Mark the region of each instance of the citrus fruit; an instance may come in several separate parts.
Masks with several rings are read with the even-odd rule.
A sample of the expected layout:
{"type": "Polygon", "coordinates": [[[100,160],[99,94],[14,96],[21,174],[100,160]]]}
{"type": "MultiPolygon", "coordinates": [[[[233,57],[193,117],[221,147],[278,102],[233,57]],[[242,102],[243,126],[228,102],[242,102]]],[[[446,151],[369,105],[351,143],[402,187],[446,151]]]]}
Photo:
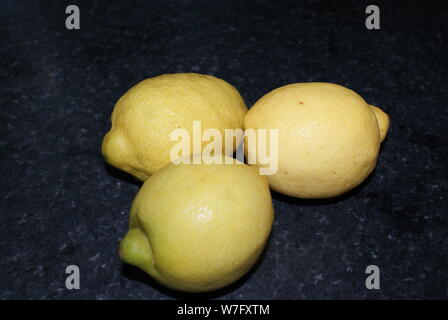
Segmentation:
{"type": "MultiPolygon", "coordinates": [[[[338,196],[359,185],[373,170],[377,161],[380,145],[385,136],[389,126],[389,117],[380,108],[369,105],[361,96],[349,89],[336,84],[312,82],[291,84],[273,90],[258,100],[246,115],[244,122],[245,129],[278,129],[278,169],[276,173],[268,176],[270,186],[273,190],[290,196],[304,198],[324,198],[338,196]]],[[[260,167],[264,166],[258,162],[253,165],[260,167]]]]}
{"type": "MultiPolygon", "coordinates": [[[[102,145],[102,154],[108,163],[131,174],[141,180],[145,180],[155,172],[170,161],[170,151],[178,143],[170,139],[170,135],[174,130],[182,128],[187,130],[189,134],[193,137],[193,121],[199,120],[202,132],[210,128],[216,129],[224,136],[225,129],[242,129],[244,118],[247,108],[239,92],[231,85],[225,81],[212,76],[192,73],[179,73],[162,75],[144,80],[129,89],[118,101],[115,106],[111,118],[112,126],[109,132],[104,137],[102,145]]],[[[231,153],[236,149],[236,144],[231,153]]],[[[226,144],[222,143],[223,149],[226,144]]]]}
{"type": "Polygon", "coordinates": [[[119,253],[122,260],[140,268],[162,284],[171,288],[191,292],[211,291],[226,286],[243,276],[257,261],[268,239],[273,221],[273,208],[267,180],[264,176],[260,176],[255,168],[238,162],[233,164],[174,164],[170,163],[146,180],[133,202],[130,216],[129,231],[120,244],[119,253]]]}

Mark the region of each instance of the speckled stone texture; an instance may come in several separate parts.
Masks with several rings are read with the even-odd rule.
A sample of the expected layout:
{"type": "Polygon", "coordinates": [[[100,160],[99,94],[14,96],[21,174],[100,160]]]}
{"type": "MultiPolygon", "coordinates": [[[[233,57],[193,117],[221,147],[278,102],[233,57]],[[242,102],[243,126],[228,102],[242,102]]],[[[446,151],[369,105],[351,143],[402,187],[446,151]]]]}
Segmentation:
{"type": "Polygon", "coordinates": [[[448,298],[447,133],[447,14],[440,3],[403,1],[374,2],[381,8],[381,30],[368,31],[365,27],[365,1],[156,1],[1,1],[0,16],[0,178],[0,299],[161,299],[184,298],[263,299],[403,299],[448,298]],[[234,285],[210,294],[185,294],[164,289],[134,267],[122,265],[117,256],[117,245],[126,232],[128,211],[140,184],[126,175],[105,165],[100,153],[100,144],[110,125],[109,118],[115,102],[127,89],[144,78],[175,72],[200,72],[223,78],[237,87],[249,106],[264,94],[277,87],[295,82],[320,81],[339,83],[355,90],[370,103],[379,106],[391,115],[392,125],[375,171],[360,187],[339,198],[319,201],[299,200],[273,193],[276,216],[270,241],[260,262],[247,276],[234,285]],[[81,30],[65,30],[65,7],[75,3],[81,8],[81,30]],[[81,273],[81,290],[68,291],[65,287],[65,267],[71,264],[79,266],[81,273]],[[381,268],[381,290],[365,289],[365,268],[372,263],[381,268]]]}

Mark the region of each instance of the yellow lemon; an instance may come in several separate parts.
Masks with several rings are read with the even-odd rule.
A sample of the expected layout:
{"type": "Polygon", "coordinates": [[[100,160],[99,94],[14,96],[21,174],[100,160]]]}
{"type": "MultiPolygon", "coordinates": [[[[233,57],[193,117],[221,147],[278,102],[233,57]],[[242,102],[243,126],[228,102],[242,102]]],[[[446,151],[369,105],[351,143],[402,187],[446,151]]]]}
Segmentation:
{"type": "Polygon", "coordinates": [[[118,101],[115,106],[111,117],[112,129],[105,135],[102,146],[102,153],[108,163],[133,175],[141,180],[145,180],[151,175],[170,161],[170,151],[178,142],[171,140],[170,135],[175,129],[186,129],[192,138],[193,134],[193,121],[197,120],[201,121],[201,133],[207,129],[212,128],[217,129],[224,137],[225,129],[242,129],[244,118],[247,108],[239,92],[231,85],[225,81],[212,76],[190,73],[180,73],[162,75],[142,81],[127,91],[118,101]]]}
{"type": "Polygon", "coordinates": [[[243,276],[255,263],[263,250],[271,230],[273,219],[273,208],[267,180],[264,176],[260,176],[255,168],[238,162],[234,164],[169,164],[147,179],[134,200],[131,210],[129,231],[120,244],[119,253],[123,261],[138,267],[166,286],[179,290],[194,292],[210,291],[226,286],[243,276]]]}
{"type": "MultiPolygon", "coordinates": [[[[364,99],[352,90],[336,84],[315,82],[291,84],[274,90],[259,99],[246,115],[244,122],[245,129],[278,129],[278,171],[268,177],[271,188],[286,195],[303,198],[324,198],[337,196],[359,185],[372,171],[376,164],[381,141],[385,138],[389,125],[389,117],[379,108],[368,104],[364,99]]],[[[263,166],[257,162],[256,166],[263,166]]]]}

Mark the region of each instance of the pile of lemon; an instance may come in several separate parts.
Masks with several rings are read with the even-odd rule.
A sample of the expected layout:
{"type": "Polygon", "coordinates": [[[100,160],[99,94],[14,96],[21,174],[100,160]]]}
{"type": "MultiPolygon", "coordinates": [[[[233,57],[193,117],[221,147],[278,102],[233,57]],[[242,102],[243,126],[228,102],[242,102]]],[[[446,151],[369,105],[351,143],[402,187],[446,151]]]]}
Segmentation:
{"type": "MultiPolygon", "coordinates": [[[[274,214],[269,188],[290,196],[302,198],[324,198],[337,196],[359,185],[374,170],[381,144],[389,128],[389,117],[380,108],[370,105],[355,92],[342,86],[329,83],[297,83],[278,88],[263,96],[249,111],[237,89],[228,83],[213,76],[189,73],[163,75],[144,80],[130,89],[117,101],[111,117],[112,127],[103,139],[102,152],[108,163],[129,173],[145,182],[132,203],[128,232],[120,244],[119,255],[124,262],[137,266],[159,282],[171,288],[192,292],[211,291],[228,285],[243,276],[256,262],[265,246],[271,230],[274,214]],[[278,168],[274,175],[261,175],[258,169],[264,165],[258,162],[248,165],[238,161],[228,161],[234,164],[197,162],[174,164],[169,156],[176,142],[169,137],[174,130],[182,128],[193,135],[193,121],[201,120],[201,130],[216,129],[225,136],[225,129],[275,129],[278,133],[278,168]]],[[[222,149],[222,157],[227,161],[232,155],[222,149]]],[[[193,153],[192,158],[201,156],[193,153]]]]}

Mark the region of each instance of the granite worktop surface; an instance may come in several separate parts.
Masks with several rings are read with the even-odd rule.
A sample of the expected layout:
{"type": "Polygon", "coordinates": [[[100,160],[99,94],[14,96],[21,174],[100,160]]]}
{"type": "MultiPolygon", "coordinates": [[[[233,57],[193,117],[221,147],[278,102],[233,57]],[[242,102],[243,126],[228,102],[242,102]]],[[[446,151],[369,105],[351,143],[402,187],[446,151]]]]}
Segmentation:
{"type": "Polygon", "coordinates": [[[365,28],[365,1],[116,1],[7,1],[1,1],[0,14],[0,299],[162,299],[185,298],[265,299],[403,299],[448,298],[447,125],[447,27],[448,15],[441,5],[431,2],[398,1],[376,2],[380,9],[380,31],[365,28]],[[269,90],[294,82],[319,81],[339,83],[356,91],[370,103],[382,107],[393,121],[375,171],[361,186],[338,198],[325,200],[300,200],[272,193],[276,217],[269,243],[261,260],[249,274],[230,287],[208,294],[186,294],[165,289],[135,268],[122,265],[117,255],[117,245],[126,232],[130,204],[140,185],[130,177],[106,165],[100,153],[101,140],[110,126],[110,114],[117,99],[130,87],[144,78],[175,72],[194,72],[210,74],[224,79],[237,87],[249,106],[269,90]],[[67,30],[65,8],[70,3],[80,7],[81,21],[80,30],[67,30]],[[365,285],[367,265],[377,265],[382,273],[380,290],[368,290],[365,285]],[[67,265],[77,265],[80,270],[80,290],[68,290],[65,285],[67,265]]]}

